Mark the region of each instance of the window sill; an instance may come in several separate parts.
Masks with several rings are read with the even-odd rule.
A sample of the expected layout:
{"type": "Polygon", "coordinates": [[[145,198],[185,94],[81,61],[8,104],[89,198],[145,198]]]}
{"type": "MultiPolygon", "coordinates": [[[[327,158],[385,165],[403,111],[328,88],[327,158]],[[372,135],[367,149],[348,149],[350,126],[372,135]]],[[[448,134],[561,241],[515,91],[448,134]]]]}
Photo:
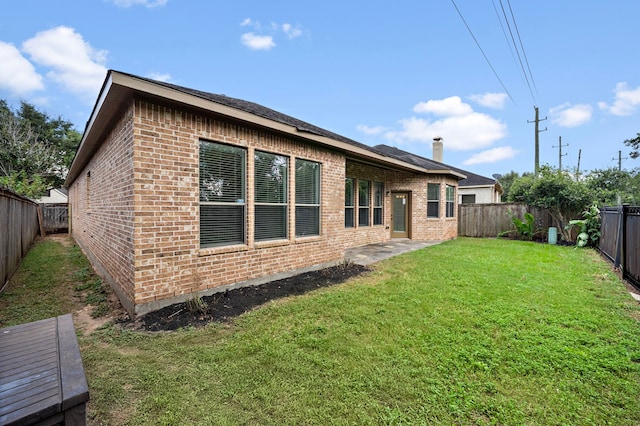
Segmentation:
{"type": "Polygon", "coordinates": [[[255,242],[254,245],[255,249],[261,249],[282,246],[291,244],[290,240],[286,239],[280,239],[278,240],[271,240],[267,241],[255,242]]]}
{"type": "Polygon", "coordinates": [[[320,235],[316,235],[312,236],[308,236],[296,237],[295,242],[295,244],[301,244],[314,242],[323,240],[322,236],[320,235]]]}
{"type": "Polygon", "coordinates": [[[248,251],[250,246],[243,244],[237,244],[239,245],[234,245],[217,247],[201,248],[198,253],[199,256],[205,256],[221,254],[248,251]]]}

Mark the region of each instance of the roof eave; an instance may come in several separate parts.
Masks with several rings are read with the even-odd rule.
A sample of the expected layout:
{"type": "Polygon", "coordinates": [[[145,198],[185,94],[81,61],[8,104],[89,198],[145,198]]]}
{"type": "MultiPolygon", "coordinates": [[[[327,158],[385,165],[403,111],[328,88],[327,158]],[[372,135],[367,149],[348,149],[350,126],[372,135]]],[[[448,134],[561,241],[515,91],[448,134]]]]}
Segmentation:
{"type": "Polygon", "coordinates": [[[75,157],[65,181],[65,186],[69,186],[78,176],[93,154],[110,118],[119,109],[116,101],[129,94],[138,93],[166,99],[172,102],[176,102],[253,124],[275,131],[311,141],[342,151],[349,157],[356,157],[398,169],[428,174],[449,175],[463,180],[466,176],[450,169],[443,170],[427,169],[396,159],[378,154],[369,150],[324,136],[308,132],[290,125],[259,116],[188,93],[115,71],[110,70],[106,78],[95,106],[92,112],[75,157]]]}

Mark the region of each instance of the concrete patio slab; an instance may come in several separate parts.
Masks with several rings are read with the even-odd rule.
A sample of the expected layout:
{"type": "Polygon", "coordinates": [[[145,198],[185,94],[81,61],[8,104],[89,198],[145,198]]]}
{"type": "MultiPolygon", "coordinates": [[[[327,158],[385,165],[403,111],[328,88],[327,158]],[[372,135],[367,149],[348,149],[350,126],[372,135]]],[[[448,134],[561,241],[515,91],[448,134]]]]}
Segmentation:
{"type": "Polygon", "coordinates": [[[442,241],[418,241],[407,239],[394,239],[386,242],[350,248],[346,250],[345,255],[346,260],[353,263],[364,266],[392,257],[408,252],[417,250],[426,247],[436,245],[442,241]]]}

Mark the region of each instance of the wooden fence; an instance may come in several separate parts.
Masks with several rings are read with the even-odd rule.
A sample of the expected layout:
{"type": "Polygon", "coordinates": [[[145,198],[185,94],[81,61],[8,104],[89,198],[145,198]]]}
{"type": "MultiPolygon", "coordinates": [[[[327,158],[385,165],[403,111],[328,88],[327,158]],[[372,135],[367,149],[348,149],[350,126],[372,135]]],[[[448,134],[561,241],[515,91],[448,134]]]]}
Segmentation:
{"type": "Polygon", "coordinates": [[[540,231],[537,238],[546,238],[547,231],[550,226],[554,226],[550,214],[546,210],[518,203],[497,203],[495,204],[459,204],[458,231],[458,235],[470,237],[494,238],[502,232],[515,229],[511,219],[507,212],[511,211],[519,219],[524,220],[524,215],[527,211],[535,217],[535,228],[540,231]]]}
{"type": "Polygon", "coordinates": [[[44,227],[47,234],[52,233],[67,232],[68,228],[68,203],[61,203],[59,204],[41,204],[44,227]]]}
{"type": "Polygon", "coordinates": [[[30,200],[0,187],[0,291],[17,268],[21,260],[27,253],[38,234],[39,230],[38,205],[30,200]]]}
{"type": "Polygon", "coordinates": [[[622,206],[617,207],[604,207],[601,211],[601,235],[599,244],[599,248],[603,254],[613,262],[615,267],[620,267],[624,278],[636,287],[640,289],[640,207],[622,206]]]}

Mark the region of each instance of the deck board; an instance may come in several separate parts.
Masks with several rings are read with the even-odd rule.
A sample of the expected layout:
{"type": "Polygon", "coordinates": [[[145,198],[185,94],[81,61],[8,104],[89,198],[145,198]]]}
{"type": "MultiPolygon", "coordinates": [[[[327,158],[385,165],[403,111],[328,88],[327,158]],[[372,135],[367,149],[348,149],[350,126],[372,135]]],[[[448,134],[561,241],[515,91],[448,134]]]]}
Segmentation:
{"type": "Polygon", "coordinates": [[[62,419],[65,424],[85,424],[85,405],[90,397],[71,315],[56,317],[26,324],[0,329],[0,425],[30,424],[40,422],[58,422],[62,419]]]}

